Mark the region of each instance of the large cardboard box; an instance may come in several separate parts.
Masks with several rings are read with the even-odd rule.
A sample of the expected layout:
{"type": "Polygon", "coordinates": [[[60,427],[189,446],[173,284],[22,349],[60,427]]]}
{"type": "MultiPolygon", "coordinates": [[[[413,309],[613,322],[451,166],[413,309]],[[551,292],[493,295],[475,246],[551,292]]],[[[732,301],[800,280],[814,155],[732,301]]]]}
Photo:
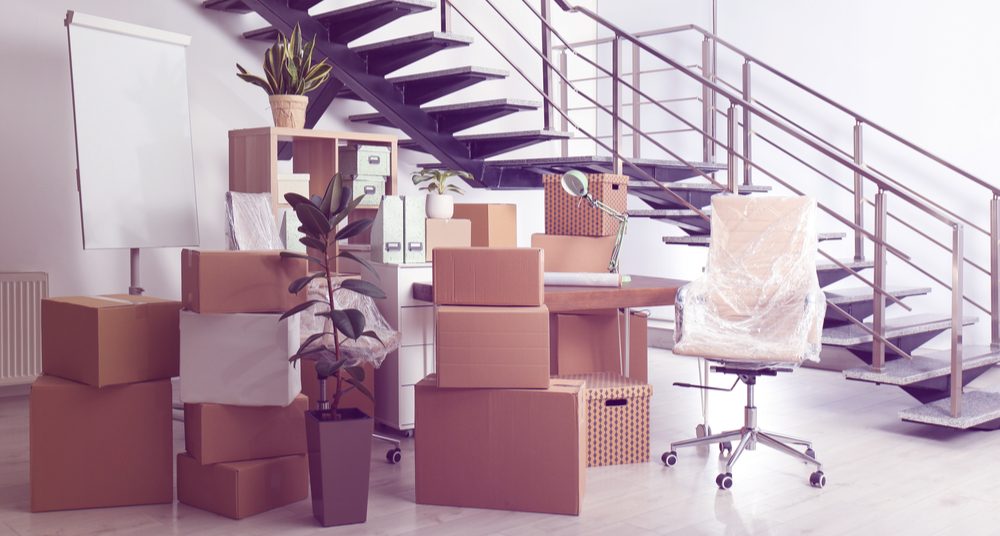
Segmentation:
{"type": "MultiPolygon", "coordinates": [[[[320,385],[315,370],[316,360],[306,358],[299,361],[298,367],[301,373],[302,394],[308,398],[308,406],[310,410],[318,410],[319,392],[320,385]]],[[[340,408],[358,408],[367,415],[374,416],[375,402],[356,389],[354,389],[344,395],[340,403],[340,408]]],[[[369,364],[362,364],[365,374],[363,383],[374,396],[378,396],[375,390],[375,369],[369,364]]],[[[327,389],[328,397],[332,397],[335,391],[335,379],[327,378],[327,389]]]]}
{"type": "Polygon", "coordinates": [[[303,395],[299,395],[286,407],[269,406],[255,407],[204,403],[184,405],[184,427],[186,452],[203,465],[225,462],[241,461],[306,453],[304,414],[308,407],[308,399],[303,395]]]}
{"type": "Polygon", "coordinates": [[[453,218],[470,220],[472,227],[472,247],[505,247],[510,248],[517,247],[517,207],[513,204],[463,204],[455,204],[453,218]]]}
{"type": "Polygon", "coordinates": [[[549,350],[549,315],[547,307],[502,307],[436,306],[436,321],[435,348],[437,380],[440,387],[463,388],[545,388],[549,385],[550,367],[549,350]]]}
{"type": "Polygon", "coordinates": [[[297,351],[300,341],[299,314],[278,322],[279,314],[203,314],[181,311],[180,399],[186,403],[211,403],[247,406],[288,406],[301,391],[300,373],[287,360],[297,351]]]}
{"type": "Polygon", "coordinates": [[[560,376],[560,378],[584,380],[587,411],[587,467],[649,462],[650,440],[649,410],[652,388],[649,384],[610,373],[560,376]]]}
{"type": "Polygon", "coordinates": [[[99,388],[51,376],[40,376],[32,386],[29,398],[29,437],[30,507],[33,512],[101,507],[169,503],[173,501],[171,380],[160,380],[99,388]]]}
{"type": "MultiPolygon", "coordinates": [[[[619,221],[580,198],[571,195],[561,187],[561,175],[543,175],[545,215],[545,233],[553,235],[603,236],[614,235],[618,232],[619,221]]],[[[625,175],[603,174],[588,174],[589,192],[594,199],[621,213],[625,213],[627,206],[627,186],[629,177],[625,175]]]]}
{"type": "MultiPolygon", "coordinates": [[[[607,310],[575,314],[560,314],[552,315],[551,337],[552,343],[551,358],[552,374],[583,374],[601,372],[623,374],[625,353],[624,336],[624,314],[615,310],[607,310]]],[[[631,316],[630,341],[629,377],[646,383],[648,375],[648,344],[647,313],[634,311],[631,316]]]]}
{"type": "Polygon", "coordinates": [[[532,235],[531,247],[543,249],[545,261],[544,272],[594,272],[603,273],[607,272],[614,247],[616,237],[614,235],[599,237],[558,235],[552,235],[536,233],[532,235]]]}
{"type": "Polygon", "coordinates": [[[308,473],[306,455],[296,455],[247,461],[202,465],[186,452],[177,455],[177,485],[179,502],[235,519],[240,519],[303,500],[308,496],[308,473]]]}
{"type": "Polygon", "coordinates": [[[541,306],[544,301],[544,253],[538,248],[487,248],[474,247],[470,248],[437,248],[433,270],[434,303],[442,305],[491,305],[514,306],[541,306]]]}
{"type": "Polygon", "coordinates": [[[44,299],[41,306],[42,336],[42,373],[76,381],[97,387],[171,378],[179,374],[179,315],[181,302],[143,296],[112,295],[96,297],[67,297],[44,299]]]}
{"type": "Polygon", "coordinates": [[[579,515],[584,491],[586,458],[586,414],[582,382],[575,380],[552,380],[547,389],[445,389],[437,387],[435,375],[430,375],[415,386],[416,421],[415,458],[416,503],[426,504],[579,515]]]}
{"type": "Polygon", "coordinates": [[[441,219],[427,218],[426,224],[427,262],[433,262],[433,253],[435,248],[459,248],[471,246],[471,221],[460,219],[441,219]]]}
{"type": "Polygon", "coordinates": [[[185,309],[202,313],[282,313],[301,302],[304,291],[297,295],[289,294],[288,289],[291,282],[307,274],[307,263],[304,259],[282,258],[279,251],[206,251],[183,249],[182,254],[182,298],[185,309]]]}

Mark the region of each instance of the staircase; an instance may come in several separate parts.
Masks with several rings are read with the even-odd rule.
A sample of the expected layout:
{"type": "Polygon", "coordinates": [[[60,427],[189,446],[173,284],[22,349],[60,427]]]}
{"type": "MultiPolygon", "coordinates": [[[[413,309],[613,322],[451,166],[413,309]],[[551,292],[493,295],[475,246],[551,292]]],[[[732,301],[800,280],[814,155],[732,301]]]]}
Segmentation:
{"type": "Polygon", "coordinates": [[[466,171],[476,177],[473,186],[494,189],[540,188],[542,175],[575,169],[595,173],[624,173],[630,177],[629,193],[649,207],[630,209],[629,217],[657,220],[682,232],[662,239],[670,247],[704,247],[710,243],[710,197],[722,193],[758,195],[778,190],[801,195],[825,179],[851,195],[848,207],[820,197],[820,207],[837,228],[822,230],[817,274],[829,301],[823,336],[824,346],[842,348],[857,357],[859,366],[842,371],[847,380],[898,386],[922,404],[899,414],[904,421],[966,429],[1000,427],[1000,393],[966,392],[963,387],[1000,360],[1000,293],[997,289],[1000,225],[1000,190],[819,93],[694,24],[633,35],[587,9],[556,0],[555,4],[580,24],[594,24],[613,36],[576,44],[567,42],[552,23],[550,0],[514,2],[483,0],[488,20],[471,16],[448,0],[370,0],[322,13],[310,13],[318,0],[206,0],[205,8],[241,14],[256,13],[267,25],[243,34],[243,38],[268,41],[300,24],[304,37],[317,36],[316,52],[333,64],[335,78],[310,98],[306,126],[313,127],[335,98],[365,101],[374,111],[350,116],[352,123],[393,127],[406,134],[399,147],[427,153],[434,165],[466,171]],[[981,224],[876,169],[864,156],[863,132],[874,131],[967,182],[982,188],[990,202],[990,223],[981,224]],[[844,149],[805,127],[789,113],[753,98],[752,75],[755,70],[778,75],[793,91],[819,98],[827,107],[852,117],[854,146],[844,149]],[[657,99],[639,84],[643,72],[668,71],[690,87],[701,107],[701,118],[689,118],[669,105],[685,99],[657,99]],[[885,238],[887,222],[906,227],[951,257],[954,270],[942,276],[885,238]],[[462,65],[401,76],[392,74],[437,53],[449,53],[456,63],[469,56],[457,53],[482,40],[508,65],[462,65]],[[423,28],[411,35],[358,46],[352,42],[405,16],[433,10],[441,12],[442,28],[423,28]],[[543,67],[543,84],[533,82],[523,62],[510,61],[511,52],[499,46],[480,28],[495,24],[522,38],[538,56],[530,68],[543,67]],[[643,38],[667,33],[690,35],[701,42],[701,64],[687,64],[644,43],[643,38]],[[568,69],[568,57],[580,61],[596,75],[612,81],[611,104],[579,88],[568,69]],[[568,104],[570,94],[582,97],[596,114],[606,114],[613,130],[608,137],[580,126],[568,104]],[[543,119],[536,129],[480,133],[496,119],[541,110],[543,119]],[[928,286],[892,287],[886,284],[889,257],[927,277],[928,286]],[[962,331],[981,319],[964,313],[967,308],[979,308],[989,319],[992,336],[988,346],[965,344],[962,331]],[[949,311],[916,312],[905,302],[931,293],[932,289],[952,293],[949,311]],[[992,252],[988,268],[965,255],[965,232],[986,234],[992,252]],[[495,95],[487,83],[511,77],[513,71],[534,88],[536,95],[495,95]],[[989,306],[964,293],[965,271],[992,279],[989,306]],[[752,148],[775,149],[803,169],[799,174],[774,173],[773,156],[754,159],[752,148]],[[682,128],[660,131],[643,128],[640,107],[665,113],[682,128]],[[742,80],[730,82],[718,74],[719,50],[742,65],[742,80]],[[508,153],[538,145],[562,147],[550,156],[518,159],[508,153]],[[475,85],[482,98],[443,105],[434,102],[475,85]],[[515,8],[538,19],[528,33],[504,14],[515,8]],[[846,260],[828,252],[826,245],[853,239],[854,255],[846,260]],[[610,67],[579,53],[585,47],[609,47],[610,67]],[[888,199],[922,215],[918,223],[887,210],[888,199]],[[809,158],[818,158],[853,179],[853,187],[824,171],[809,158]],[[676,141],[679,134],[694,137],[701,154],[693,156],[676,141]],[[923,346],[944,333],[952,339],[948,350],[929,350],[923,346]],[[593,154],[569,154],[572,140],[589,141],[593,154]],[[452,34],[448,21],[459,17],[474,35],[452,34]],[[623,69],[622,51],[632,51],[631,74],[623,69]],[[541,48],[527,35],[542,28],[541,48]],[[935,238],[929,228],[935,225],[951,238],[935,238]],[[874,208],[875,222],[864,222],[867,208],[874,208]],[[625,96],[630,97],[631,116],[623,114],[625,96]],[[630,153],[622,141],[627,133],[633,138],[630,153]],[[657,155],[653,158],[641,155],[647,146],[657,155]],[[891,317],[885,313],[901,309],[907,313],[891,317]]]}

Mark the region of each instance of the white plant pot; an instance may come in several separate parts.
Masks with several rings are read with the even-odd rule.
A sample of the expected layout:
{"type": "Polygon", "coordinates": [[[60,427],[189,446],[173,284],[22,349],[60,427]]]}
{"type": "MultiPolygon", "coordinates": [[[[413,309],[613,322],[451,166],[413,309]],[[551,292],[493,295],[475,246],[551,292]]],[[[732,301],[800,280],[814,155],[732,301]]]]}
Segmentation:
{"type": "Polygon", "coordinates": [[[428,193],[426,201],[426,214],[428,218],[437,219],[449,219],[453,217],[454,211],[454,199],[452,195],[446,194],[428,193]]]}

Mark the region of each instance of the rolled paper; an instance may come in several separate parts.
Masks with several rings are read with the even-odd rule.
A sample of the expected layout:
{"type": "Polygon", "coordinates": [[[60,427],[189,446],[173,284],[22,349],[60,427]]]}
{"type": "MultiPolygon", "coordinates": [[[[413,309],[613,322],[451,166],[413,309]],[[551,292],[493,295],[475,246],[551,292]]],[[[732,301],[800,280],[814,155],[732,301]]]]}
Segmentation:
{"type": "Polygon", "coordinates": [[[621,287],[622,283],[622,276],[616,273],[564,272],[546,272],[544,275],[544,284],[548,286],[570,286],[593,287],[621,287]]]}

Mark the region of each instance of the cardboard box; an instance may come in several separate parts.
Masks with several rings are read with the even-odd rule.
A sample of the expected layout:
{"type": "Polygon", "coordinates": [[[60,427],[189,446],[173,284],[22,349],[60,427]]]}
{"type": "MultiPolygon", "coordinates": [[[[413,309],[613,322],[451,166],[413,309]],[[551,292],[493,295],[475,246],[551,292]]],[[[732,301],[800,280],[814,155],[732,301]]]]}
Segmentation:
{"type": "Polygon", "coordinates": [[[263,407],[238,406],[206,403],[184,405],[185,448],[188,454],[204,465],[225,462],[241,461],[306,453],[304,415],[308,408],[308,399],[303,395],[298,395],[288,407],[267,406],[263,407]]]}
{"type": "MultiPolygon", "coordinates": [[[[302,394],[308,398],[308,409],[313,410],[318,409],[319,391],[319,381],[315,372],[315,360],[309,359],[304,359],[299,361],[298,367],[301,373],[302,394]]],[[[374,416],[374,401],[355,389],[345,394],[341,401],[340,408],[358,408],[367,415],[374,416]]],[[[369,364],[363,364],[362,367],[365,371],[365,378],[363,383],[373,395],[378,396],[375,392],[375,369],[369,364]]],[[[327,379],[327,392],[329,397],[333,396],[335,389],[335,379],[327,379]]]]}
{"type": "Polygon", "coordinates": [[[436,321],[435,347],[437,379],[439,387],[460,388],[546,388],[549,384],[550,369],[549,350],[549,316],[547,307],[498,307],[438,306],[435,311],[436,321]]]}
{"type": "Polygon", "coordinates": [[[552,380],[548,389],[445,389],[437,387],[435,375],[430,375],[415,386],[416,421],[415,458],[416,503],[423,504],[579,515],[584,491],[586,456],[586,414],[582,382],[575,380],[552,380]]]}
{"type": "MultiPolygon", "coordinates": [[[[561,187],[561,175],[543,175],[545,214],[545,233],[552,235],[601,236],[615,235],[618,231],[619,223],[616,219],[593,206],[581,198],[570,195],[561,187]]],[[[589,192],[594,199],[603,203],[620,214],[627,210],[627,186],[629,178],[625,175],[601,174],[588,174],[589,192]]]]}
{"type": "Polygon", "coordinates": [[[185,310],[203,313],[282,313],[301,302],[305,292],[294,295],[288,292],[289,283],[307,274],[307,263],[304,259],[280,258],[280,251],[204,251],[184,249],[182,253],[182,297],[185,310]]]}
{"type": "Polygon", "coordinates": [[[240,519],[303,500],[308,496],[308,473],[306,455],[296,455],[247,461],[202,465],[186,452],[177,455],[178,502],[235,519],[240,519]]]}
{"type": "Polygon", "coordinates": [[[132,505],[169,503],[173,500],[171,383],[168,379],[99,388],[51,376],[41,376],[33,383],[29,397],[30,507],[32,512],[132,505]]]}
{"type": "Polygon", "coordinates": [[[649,412],[652,389],[649,384],[614,374],[598,373],[586,375],[558,376],[564,378],[585,381],[585,391],[587,410],[587,467],[649,462],[650,431],[649,412]]]}
{"type": "Polygon", "coordinates": [[[435,248],[462,248],[471,246],[471,221],[459,219],[435,219],[427,218],[426,224],[427,262],[433,262],[433,252],[435,248]]]}
{"type": "MultiPolygon", "coordinates": [[[[616,310],[607,310],[576,314],[555,314],[551,320],[552,360],[552,374],[582,374],[602,372],[624,374],[624,315],[616,310]]],[[[631,315],[629,377],[642,382],[648,381],[648,338],[647,315],[643,312],[635,312],[631,315]]]]}
{"type": "Polygon", "coordinates": [[[470,305],[539,306],[544,303],[544,257],[541,249],[531,248],[438,248],[433,268],[434,303],[442,305],[470,305]]]}
{"type": "Polygon", "coordinates": [[[464,204],[455,204],[453,218],[470,220],[472,225],[472,247],[497,247],[512,248],[517,247],[517,207],[513,204],[464,204]]]}
{"type": "Polygon", "coordinates": [[[613,235],[601,237],[554,235],[550,235],[537,233],[532,235],[531,247],[543,249],[545,258],[544,272],[588,272],[607,273],[614,246],[616,237],[613,235]]]}
{"type": "Polygon", "coordinates": [[[113,295],[97,297],[67,297],[43,299],[41,307],[42,335],[42,369],[44,374],[62,377],[97,387],[171,378],[179,375],[179,318],[180,302],[144,296],[113,295]]]}
{"type": "Polygon", "coordinates": [[[301,391],[300,374],[287,360],[297,351],[300,341],[299,315],[294,315],[279,323],[279,314],[203,314],[181,311],[180,399],[186,403],[211,403],[247,406],[288,406],[301,391]]]}

